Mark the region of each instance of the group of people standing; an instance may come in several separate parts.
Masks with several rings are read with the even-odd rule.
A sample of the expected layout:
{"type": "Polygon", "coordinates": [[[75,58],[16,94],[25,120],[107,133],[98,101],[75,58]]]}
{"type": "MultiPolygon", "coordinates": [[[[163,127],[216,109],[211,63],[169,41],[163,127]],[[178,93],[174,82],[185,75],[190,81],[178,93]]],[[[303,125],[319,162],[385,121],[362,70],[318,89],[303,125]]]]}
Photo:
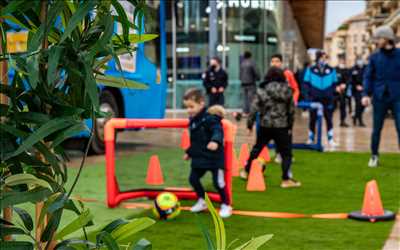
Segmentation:
{"type": "MultiPolygon", "coordinates": [[[[300,95],[305,101],[322,103],[327,129],[327,138],[330,145],[336,145],[333,135],[333,113],[338,101],[341,112],[341,126],[348,126],[345,120],[347,115],[346,107],[349,101],[350,96],[354,97],[356,109],[353,119],[354,125],[365,126],[362,118],[363,108],[373,103],[373,129],[371,143],[372,155],[368,164],[371,167],[377,167],[379,162],[379,147],[381,131],[388,111],[391,110],[394,116],[400,150],[400,49],[395,48],[395,36],[393,31],[390,27],[384,26],[377,29],[374,35],[378,49],[371,55],[367,67],[360,60],[350,69],[346,69],[342,57],[339,65],[336,69],[328,65],[328,56],[322,51],[317,52],[315,63],[301,71],[300,87],[293,73],[289,70],[283,68],[282,56],[278,54],[271,57],[270,68],[261,83],[257,86],[260,76],[250,52],[245,52],[240,69],[244,101],[243,111],[247,119],[247,127],[251,133],[257,120],[256,142],[253,147],[244,170],[240,174],[241,178],[246,179],[252,165],[252,161],[257,158],[264,147],[273,139],[281,159],[282,175],[281,188],[301,187],[301,182],[295,180],[291,171],[292,159],[292,133],[295,117],[295,104],[299,101],[300,95]]],[[[186,160],[192,159],[192,169],[189,180],[199,198],[196,204],[191,208],[191,212],[198,212],[207,208],[204,199],[204,190],[200,181],[206,172],[210,171],[213,176],[214,187],[220,192],[222,203],[220,213],[221,217],[229,217],[232,213],[232,209],[224,192],[225,184],[223,180],[224,162],[224,154],[223,135],[221,120],[224,116],[224,93],[228,85],[228,76],[222,67],[219,58],[215,57],[210,60],[210,66],[203,76],[203,82],[208,98],[208,106],[200,89],[190,89],[185,93],[184,102],[190,117],[190,129],[191,145],[184,156],[186,160]]],[[[308,142],[312,144],[315,139],[315,129],[317,114],[315,110],[310,110],[309,135],[308,142]]]]}
{"type": "MultiPolygon", "coordinates": [[[[395,119],[396,129],[400,133],[399,111],[398,104],[400,97],[399,68],[398,50],[395,46],[395,36],[393,30],[387,26],[383,26],[375,30],[374,39],[377,45],[377,50],[371,56],[367,65],[360,57],[353,66],[347,69],[344,56],[339,57],[339,64],[335,69],[328,64],[328,56],[323,50],[316,53],[315,63],[306,67],[295,74],[283,67],[282,55],[278,54],[271,56],[270,66],[281,69],[285,77],[285,81],[291,89],[293,100],[296,105],[299,100],[323,104],[324,116],[327,129],[327,138],[329,146],[335,147],[339,144],[334,140],[333,127],[333,114],[336,109],[340,109],[340,127],[349,127],[347,120],[348,114],[352,114],[352,121],[354,126],[366,127],[363,118],[364,109],[372,102],[368,97],[373,96],[373,130],[371,142],[371,148],[372,156],[369,163],[370,168],[378,165],[380,135],[386,115],[391,110],[395,119]],[[355,107],[353,110],[353,102],[355,107]]],[[[250,117],[251,111],[251,103],[257,100],[257,83],[260,79],[260,74],[250,52],[245,52],[240,67],[240,76],[243,98],[243,117],[250,117]]],[[[203,82],[209,96],[209,105],[217,104],[224,105],[223,95],[227,85],[227,74],[222,68],[218,58],[213,58],[210,63],[210,67],[203,76],[203,82]]],[[[314,143],[317,117],[317,110],[310,110],[308,143],[314,143]]]]}

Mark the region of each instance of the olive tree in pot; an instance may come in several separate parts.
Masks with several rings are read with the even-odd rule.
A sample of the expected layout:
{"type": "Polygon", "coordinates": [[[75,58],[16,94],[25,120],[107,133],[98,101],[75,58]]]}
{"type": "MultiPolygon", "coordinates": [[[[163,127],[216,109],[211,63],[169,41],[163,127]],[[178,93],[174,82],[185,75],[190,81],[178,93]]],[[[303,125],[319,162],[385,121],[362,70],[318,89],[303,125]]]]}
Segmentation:
{"type": "Polygon", "coordinates": [[[3,216],[0,220],[0,249],[119,249],[124,246],[136,249],[151,249],[151,244],[145,240],[133,242],[135,233],[153,224],[153,220],[146,218],[130,220],[118,220],[90,232],[86,232],[86,227],[92,225],[93,214],[78,201],[71,196],[81,173],[88,150],[86,149],[77,176],[69,176],[66,166],[66,157],[61,144],[65,139],[87,130],[93,138],[93,129],[89,130],[84,120],[91,119],[93,125],[96,118],[107,116],[99,110],[99,92],[96,81],[116,87],[145,88],[143,84],[121,78],[110,77],[103,74],[109,60],[114,58],[119,65],[118,55],[135,51],[134,43],[144,42],[157,36],[149,34],[140,34],[142,19],[146,12],[144,0],[127,0],[136,7],[134,15],[139,27],[129,21],[125,12],[118,0],[0,0],[0,11],[2,40],[1,45],[3,49],[0,59],[15,73],[10,84],[0,84],[0,93],[8,97],[8,102],[0,105],[0,175],[1,209],[12,208],[24,223],[18,224],[3,216]],[[10,28],[6,20],[28,31],[27,51],[16,54],[7,53],[7,44],[6,33],[10,28]],[[34,215],[17,206],[24,203],[42,204],[34,224],[34,215]],[[65,210],[73,211],[76,215],[76,219],[60,229],[60,221],[65,210]],[[123,33],[119,35],[114,33],[114,22],[120,22],[123,33]],[[82,229],[82,237],[71,238],[70,234],[82,229]],[[69,177],[73,183],[68,191],[65,185],[69,177]],[[4,236],[14,236],[14,240],[3,240],[4,236]],[[137,29],[139,34],[130,34],[130,29],[137,29]]]}

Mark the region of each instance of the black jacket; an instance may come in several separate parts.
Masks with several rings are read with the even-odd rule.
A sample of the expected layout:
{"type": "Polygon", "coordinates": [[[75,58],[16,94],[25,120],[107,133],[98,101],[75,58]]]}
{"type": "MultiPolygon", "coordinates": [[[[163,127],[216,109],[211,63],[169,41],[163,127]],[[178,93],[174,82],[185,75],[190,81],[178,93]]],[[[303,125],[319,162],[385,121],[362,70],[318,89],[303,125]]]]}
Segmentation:
{"type": "Polygon", "coordinates": [[[351,70],[351,81],[352,89],[353,93],[362,92],[362,91],[363,90],[359,91],[355,88],[358,86],[363,86],[363,78],[365,66],[361,66],[355,65],[351,70]]]}
{"type": "Polygon", "coordinates": [[[207,169],[224,168],[224,149],[223,140],[224,142],[223,130],[221,122],[222,117],[217,115],[213,115],[206,111],[204,108],[199,114],[194,117],[190,119],[189,130],[190,128],[190,141],[191,145],[186,152],[192,160],[191,164],[192,168],[203,168],[207,169]],[[216,151],[212,151],[207,149],[207,144],[212,141],[218,143],[219,147],[216,151]]]}
{"type": "Polygon", "coordinates": [[[249,86],[253,85],[255,86],[257,81],[261,78],[260,77],[254,61],[250,59],[244,59],[240,66],[240,78],[242,86],[249,86]]]}
{"type": "Polygon", "coordinates": [[[217,88],[222,87],[226,88],[228,84],[228,77],[226,71],[221,68],[217,71],[211,67],[202,75],[203,81],[203,85],[207,91],[207,95],[211,93],[211,89],[212,87],[216,87],[217,88]]]}

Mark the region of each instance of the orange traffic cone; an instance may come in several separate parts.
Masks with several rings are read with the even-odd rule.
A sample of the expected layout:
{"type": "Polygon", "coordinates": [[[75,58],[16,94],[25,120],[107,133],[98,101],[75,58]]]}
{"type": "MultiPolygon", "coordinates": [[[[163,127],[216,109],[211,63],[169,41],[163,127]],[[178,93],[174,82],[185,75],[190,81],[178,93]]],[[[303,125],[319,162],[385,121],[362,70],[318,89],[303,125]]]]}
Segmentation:
{"type": "Polygon", "coordinates": [[[147,171],[146,184],[151,185],[160,185],[164,184],[164,181],[162,172],[159,159],[157,155],[153,155],[150,159],[148,169],[147,171]]]}
{"type": "Polygon", "coordinates": [[[349,214],[349,218],[368,221],[373,222],[380,220],[391,220],[395,218],[395,215],[392,211],[384,210],[381,199],[377,183],[375,180],[367,182],[365,190],[362,210],[360,211],[353,212],[349,214]]]}
{"type": "Polygon", "coordinates": [[[233,149],[233,153],[232,166],[232,176],[236,177],[239,176],[240,168],[240,164],[237,158],[236,151],[237,150],[233,149]]]}
{"type": "Polygon", "coordinates": [[[242,144],[240,151],[239,158],[239,167],[243,167],[242,168],[246,165],[246,163],[249,157],[249,153],[248,144],[242,144]]]}
{"type": "Polygon", "coordinates": [[[184,129],[182,133],[181,140],[181,145],[180,145],[183,150],[187,150],[190,146],[190,140],[189,133],[187,129],[184,129]]]}
{"type": "Polygon", "coordinates": [[[264,147],[260,154],[259,153],[258,159],[261,160],[262,163],[264,164],[268,162],[270,162],[271,158],[270,157],[269,151],[267,147],[264,147]]]}
{"type": "Polygon", "coordinates": [[[262,168],[257,160],[253,160],[248,179],[246,190],[249,191],[265,191],[266,189],[266,187],[262,170],[262,168]]]}
{"type": "Polygon", "coordinates": [[[366,185],[363,204],[362,210],[362,214],[370,216],[370,215],[374,215],[374,216],[378,215],[380,216],[384,214],[384,211],[377,183],[375,180],[369,181],[366,185]]]}

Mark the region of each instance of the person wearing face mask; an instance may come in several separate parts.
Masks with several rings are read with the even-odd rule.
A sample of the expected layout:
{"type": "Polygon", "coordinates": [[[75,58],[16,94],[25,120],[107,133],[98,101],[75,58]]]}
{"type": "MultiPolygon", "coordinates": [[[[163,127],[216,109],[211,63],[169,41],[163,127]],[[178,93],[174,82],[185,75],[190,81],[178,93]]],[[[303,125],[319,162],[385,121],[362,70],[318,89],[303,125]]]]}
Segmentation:
{"type": "Polygon", "coordinates": [[[382,26],[375,29],[374,36],[377,42],[378,50],[369,57],[369,62],[364,74],[363,83],[364,87],[363,92],[362,104],[366,106],[370,105],[372,96],[373,116],[373,129],[371,139],[371,157],[368,164],[369,167],[378,167],[379,163],[379,146],[381,133],[384,123],[385,118],[389,110],[393,111],[399,146],[400,149],[400,61],[400,49],[395,47],[395,36],[393,30],[390,26],[382,26]]]}
{"type": "Polygon", "coordinates": [[[365,123],[364,125],[362,114],[363,115],[364,108],[361,102],[363,89],[363,82],[362,84],[363,79],[364,69],[365,69],[363,60],[359,58],[358,58],[355,65],[354,65],[350,71],[350,80],[352,88],[353,97],[355,102],[355,113],[353,117],[353,125],[356,126],[365,127],[365,123]]]}
{"type": "MultiPolygon", "coordinates": [[[[332,148],[338,145],[334,140],[333,131],[333,122],[334,100],[335,92],[340,92],[340,87],[337,83],[337,79],[336,70],[327,64],[327,57],[326,53],[322,51],[318,51],[316,54],[316,63],[307,69],[304,76],[305,97],[306,101],[322,103],[324,110],[324,117],[326,122],[328,143],[332,148]]],[[[309,137],[307,143],[310,144],[314,143],[317,117],[317,110],[310,110],[309,137]]]]}
{"type": "Polygon", "coordinates": [[[340,126],[343,127],[348,127],[348,124],[346,123],[347,111],[346,109],[348,98],[347,94],[349,73],[347,68],[346,68],[344,55],[340,55],[339,58],[339,63],[337,67],[336,66],[336,71],[339,85],[338,88],[338,96],[340,111],[340,126]]]}
{"type": "Polygon", "coordinates": [[[225,90],[228,85],[228,78],[227,74],[223,68],[222,70],[221,64],[221,60],[217,57],[213,57],[210,61],[210,65],[206,72],[202,74],[203,84],[205,88],[208,96],[209,106],[218,105],[224,106],[224,94],[225,90]]]}

